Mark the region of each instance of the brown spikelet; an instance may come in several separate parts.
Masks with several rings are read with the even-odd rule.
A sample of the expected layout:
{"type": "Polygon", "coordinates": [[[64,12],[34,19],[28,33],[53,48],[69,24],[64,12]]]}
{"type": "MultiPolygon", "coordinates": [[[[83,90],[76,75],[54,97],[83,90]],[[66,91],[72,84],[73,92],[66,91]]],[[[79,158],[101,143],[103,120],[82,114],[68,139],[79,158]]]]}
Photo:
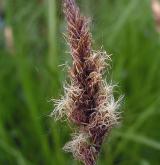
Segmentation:
{"type": "Polygon", "coordinates": [[[63,3],[65,18],[66,16],[68,37],[67,39],[70,47],[70,52],[72,56],[73,62],[73,66],[69,69],[70,85],[64,87],[65,92],[65,96],[60,100],[56,101],[56,107],[52,114],[58,119],[66,116],[69,122],[76,125],[77,131],[73,135],[72,141],[68,142],[64,147],[64,151],[72,152],[74,157],[82,162],[86,165],[95,165],[99,153],[101,149],[101,146],[105,138],[109,133],[114,125],[118,124],[119,114],[116,110],[119,108],[119,100],[115,102],[113,95],[113,86],[108,84],[103,80],[103,76],[105,69],[108,65],[110,58],[105,52],[97,51],[93,51],[92,46],[92,39],[91,35],[89,31],[89,20],[85,17],[80,14],[80,10],[76,5],[74,0],[64,0],[63,3]]]}

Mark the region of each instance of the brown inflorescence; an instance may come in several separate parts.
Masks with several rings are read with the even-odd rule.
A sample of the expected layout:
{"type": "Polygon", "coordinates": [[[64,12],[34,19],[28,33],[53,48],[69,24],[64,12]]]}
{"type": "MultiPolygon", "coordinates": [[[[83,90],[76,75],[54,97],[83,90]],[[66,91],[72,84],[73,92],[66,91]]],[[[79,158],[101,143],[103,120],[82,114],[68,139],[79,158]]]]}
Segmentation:
{"type": "Polygon", "coordinates": [[[73,135],[72,141],[68,142],[64,147],[64,150],[68,152],[72,152],[74,157],[82,162],[86,165],[95,165],[98,155],[100,152],[102,144],[105,138],[109,133],[114,125],[118,124],[119,118],[119,112],[116,111],[119,107],[119,101],[121,100],[116,101],[114,100],[113,91],[113,85],[108,85],[103,79],[104,71],[109,65],[110,56],[105,53],[107,52],[97,51],[92,50],[92,37],[89,31],[89,19],[88,19],[80,14],[80,10],[76,5],[74,0],[64,0],[63,3],[64,13],[66,18],[67,24],[67,33],[68,31],[67,40],[70,47],[70,52],[72,56],[73,62],[72,66],[69,70],[70,84],[64,87],[65,93],[64,97],[60,100],[55,101],[55,109],[52,114],[56,119],[65,118],[71,123],[75,124],[76,128],[76,131],[73,135]]]}

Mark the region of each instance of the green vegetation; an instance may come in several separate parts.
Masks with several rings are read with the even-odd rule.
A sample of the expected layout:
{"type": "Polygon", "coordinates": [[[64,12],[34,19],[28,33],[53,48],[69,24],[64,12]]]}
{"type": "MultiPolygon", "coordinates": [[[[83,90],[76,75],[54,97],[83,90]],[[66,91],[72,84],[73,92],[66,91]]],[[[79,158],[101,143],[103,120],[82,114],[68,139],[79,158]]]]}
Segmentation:
{"type": "MultiPolygon", "coordinates": [[[[37,165],[41,164],[48,165],[79,165],[76,161],[72,160],[72,156],[63,152],[61,148],[69,138],[70,127],[65,123],[59,123],[50,118],[49,115],[53,108],[52,102],[48,102],[53,98],[59,98],[62,93],[62,88],[64,81],[67,77],[67,73],[64,66],[57,66],[66,63],[70,63],[70,56],[66,53],[67,47],[62,34],[66,29],[61,9],[61,2],[53,0],[17,0],[13,1],[9,0],[4,0],[5,26],[0,26],[0,164],[15,165],[37,165]],[[4,31],[4,27],[11,27],[13,31],[14,41],[14,51],[10,51],[6,49],[4,31]]],[[[137,0],[79,0],[80,5],[84,13],[91,16],[93,22],[92,26],[93,37],[95,41],[94,48],[96,49],[102,46],[108,53],[112,54],[112,70],[108,71],[113,82],[118,82],[118,87],[115,95],[125,94],[122,107],[123,113],[123,117],[121,126],[113,130],[112,134],[103,147],[102,153],[98,164],[101,165],[158,165],[160,154],[160,87],[160,35],[155,31],[155,27],[150,5],[150,0],[145,0],[141,1],[137,0]]]]}

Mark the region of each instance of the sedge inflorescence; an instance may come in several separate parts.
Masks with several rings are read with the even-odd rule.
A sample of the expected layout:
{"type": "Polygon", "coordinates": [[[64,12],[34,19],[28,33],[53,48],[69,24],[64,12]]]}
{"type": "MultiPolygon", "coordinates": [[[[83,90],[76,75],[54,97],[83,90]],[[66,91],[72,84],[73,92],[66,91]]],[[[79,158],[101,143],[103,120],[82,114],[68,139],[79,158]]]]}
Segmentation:
{"type": "Polygon", "coordinates": [[[106,69],[109,65],[110,57],[106,52],[102,51],[94,51],[92,48],[92,37],[89,30],[89,19],[80,14],[80,10],[76,5],[74,0],[63,0],[63,8],[67,23],[67,41],[69,45],[70,49],[70,53],[73,61],[73,65],[69,69],[69,73],[70,83],[64,86],[65,95],[59,100],[55,100],[55,108],[52,114],[57,119],[65,118],[70,123],[74,124],[76,129],[72,136],[72,140],[64,146],[64,150],[68,152],[72,152],[75,159],[79,160],[86,165],[95,165],[99,153],[103,142],[110,132],[113,127],[118,124],[119,118],[119,113],[117,110],[119,107],[119,100],[115,101],[113,94],[113,85],[109,85],[103,78],[106,69]]]}

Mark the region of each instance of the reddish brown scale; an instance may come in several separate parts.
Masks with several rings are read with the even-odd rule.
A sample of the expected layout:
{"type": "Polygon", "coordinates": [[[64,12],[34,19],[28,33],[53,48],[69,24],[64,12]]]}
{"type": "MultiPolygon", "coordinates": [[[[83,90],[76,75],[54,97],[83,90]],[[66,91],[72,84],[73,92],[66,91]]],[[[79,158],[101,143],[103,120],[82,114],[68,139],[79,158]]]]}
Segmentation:
{"type": "Polygon", "coordinates": [[[96,163],[96,159],[95,155],[98,154],[95,152],[97,152],[94,148],[94,147],[89,146],[84,144],[84,145],[81,146],[80,151],[81,158],[84,162],[85,165],[95,165],[96,163]]]}
{"type": "Polygon", "coordinates": [[[87,19],[80,15],[79,8],[76,6],[74,1],[72,0],[64,0],[64,12],[67,20],[68,28],[68,38],[70,45],[71,50],[72,52],[72,56],[74,60],[79,62],[80,63],[84,61],[84,57],[86,57],[89,53],[90,55],[91,47],[91,39],[90,34],[88,31],[88,24],[86,20],[87,19]]]}
{"type": "Polygon", "coordinates": [[[105,135],[108,130],[109,132],[109,128],[104,125],[102,114],[98,113],[99,112],[94,112],[90,117],[89,123],[85,129],[87,130],[85,131],[88,131],[90,135],[90,140],[93,145],[94,143],[94,146],[101,146],[102,143],[105,135]]]}

